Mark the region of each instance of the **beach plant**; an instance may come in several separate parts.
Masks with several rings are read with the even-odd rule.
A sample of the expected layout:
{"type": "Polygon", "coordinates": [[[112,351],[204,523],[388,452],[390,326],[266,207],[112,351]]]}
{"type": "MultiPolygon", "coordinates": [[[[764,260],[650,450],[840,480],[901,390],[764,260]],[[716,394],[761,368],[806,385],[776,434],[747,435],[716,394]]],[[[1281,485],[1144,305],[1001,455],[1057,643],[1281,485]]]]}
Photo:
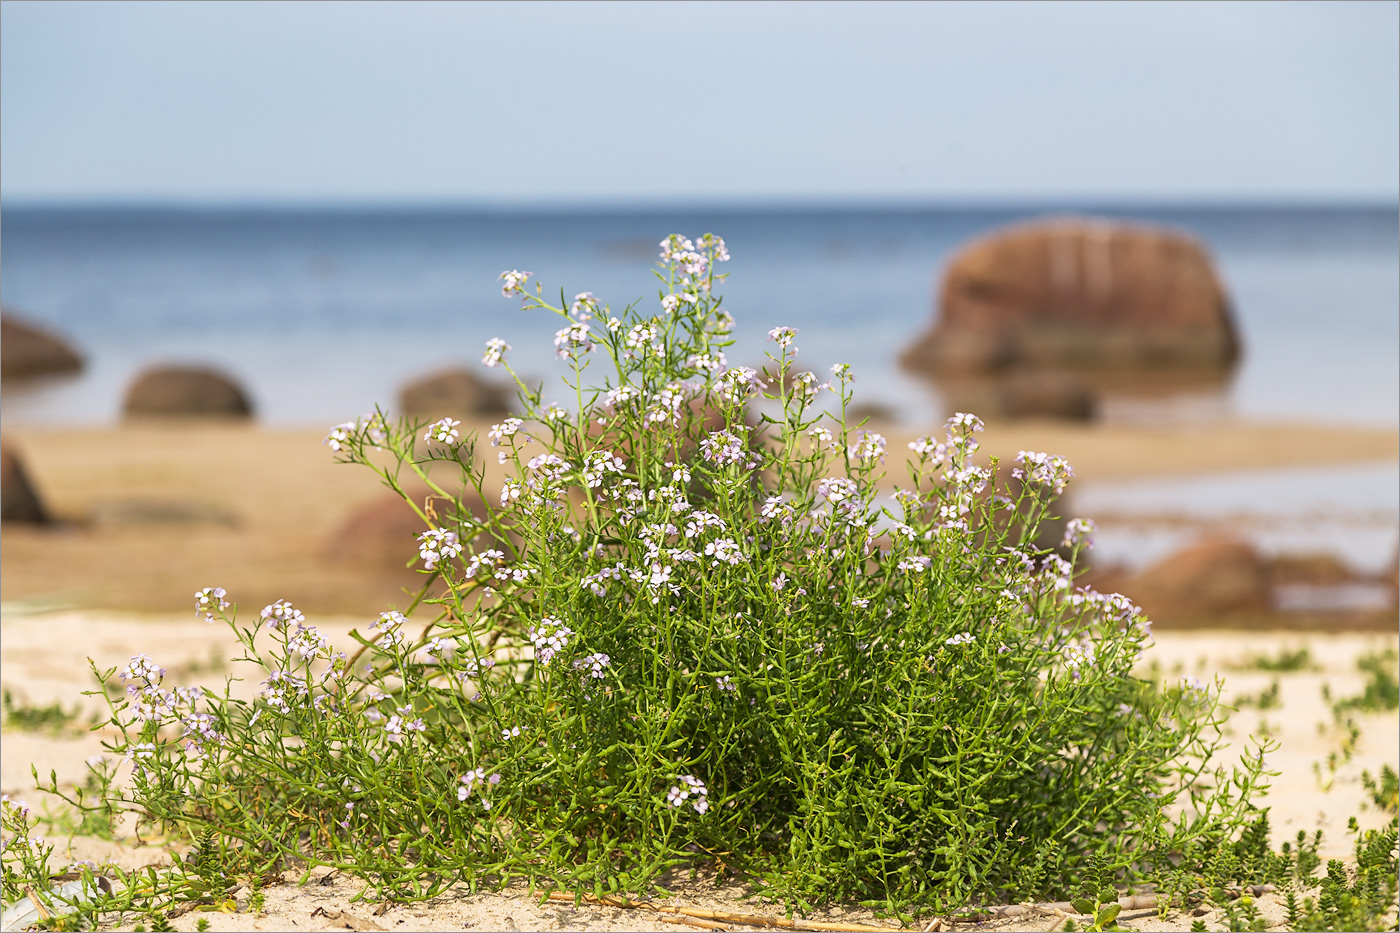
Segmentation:
{"type": "MultiPolygon", "coordinates": [[[[616,311],[587,292],[553,303],[525,271],[502,273],[502,295],[555,321],[554,348],[567,370],[559,396],[515,376],[504,340],[488,341],[483,360],[516,378],[520,408],[478,440],[450,418],[428,424],[391,420],[378,411],[331,429],[326,442],[338,459],[373,469],[423,520],[423,533],[404,549],[423,577],[417,594],[337,646],[286,599],[242,617],[219,587],[196,594],[198,618],[231,626],[243,649],[222,689],[171,684],[159,662],[140,654],[122,668],[95,672],[117,736],[94,771],[98,793],[71,802],[104,819],[133,814],[141,831],[196,844],[180,866],[179,903],[212,905],[236,882],[295,867],[330,866],[368,881],[364,897],[406,901],[525,877],[538,892],[660,892],[678,870],[736,875],[795,910],[834,900],[857,901],[902,915],[1026,899],[1088,886],[1096,929],[1113,923],[1112,889],[1164,872],[1206,871],[1257,819],[1268,744],[1224,765],[1220,685],[1186,677],[1164,683],[1133,675],[1152,630],[1130,599],[1075,586],[1076,569],[1092,538],[1092,521],[1071,519],[1061,540],[1036,543],[1073,473],[1063,458],[1025,450],[1009,465],[977,456],[980,420],[962,412],[903,452],[850,416],[856,374],[840,363],[823,376],[799,368],[795,328],[773,327],[767,374],[727,362],[735,322],[721,303],[723,239],[664,239],[655,299],[616,311]],[[260,684],[256,698],[237,696],[234,678],[260,684]]],[[[18,895],[6,850],[6,899],[18,895]]]]}

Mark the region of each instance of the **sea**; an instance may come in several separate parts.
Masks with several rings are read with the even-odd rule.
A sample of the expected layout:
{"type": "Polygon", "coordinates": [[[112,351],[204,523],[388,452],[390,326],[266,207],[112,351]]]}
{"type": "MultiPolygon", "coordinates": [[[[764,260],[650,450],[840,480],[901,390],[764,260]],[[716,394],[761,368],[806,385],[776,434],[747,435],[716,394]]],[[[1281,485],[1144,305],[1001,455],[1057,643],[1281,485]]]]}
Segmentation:
{"type": "MultiPolygon", "coordinates": [[[[848,362],[856,372],[856,402],[884,409],[911,430],[937,427],[951,413],[937,386],[899,369],[896,356],[935,320],[938,283],[951,256],[971,239],[1017,223],[1050,217],[1093,216],[1169,227],[1197,237],[1212,254],[1231,298],[1244,357],[1230,379],[1210,388],[1104,404],[1104,420],[1176,422],[1229,419],[1394,428],[1400,421],[1400,206],[1098,206],[1067,205],[923,206],[906,208],[669,208],[605,210],[4,207],[0,212],[0,298],[6,307],[67,337],[88,359],[81,375],[2,387],[0,413],[4,425],[105,425],[119,422],[123,392],[139,370],[156,363],[206,364],[224,370],[250,392],[261,424],[328,427],[381,405],[392,411],[403,384],[445,366],[468,366],[497,378],[479,362],[486,339],[504,337],[518,373],[547,385],[545,399],[567,403],[551,341],[559,320],[500,296],[502,270],[530,270],[551,297],[590,291],[617,310],[633,302],[656,308],[658,243],[668,233],[722,235],[732,256],[722,294],[738,325],[730,364],[761,365],[769,328],[796,326],[800,365],[817,370],[848,362]]],[[[1140,567],[1223,521],[1271,552],[1331,552],[1365,573],[1381,573],[1393,561],[1400,535],[1400,462],[1107,483],[1078,492],[1085,513],[1141,514],[1144,520],[1103,524],[1100,547],[1108,560],[1140,567]],[[1150,520],[1162,511],[1200,519],[1186,523],[1150,520]]],[[[1361,599],[1388,600],[1380,589],[1361,599]]]]}
{"type": "Polygon", "coordinates": [[[154,363],[208,364],[230,373],[250,393],[262,424],[326,426],[381,405],[391,409],[404,382],[453,364],[477,367],[487,338],[503,337],[518,373],[549,384],[564,371],[552,356],[556,319],[500,296],[499,273],[510,268],[531,271],[552,297],[589,291],[613,307],[656,305],[658,242],[668,234],[719,234],[732,254],[722,295],[738,326],[730,363],[752,365],[764,360],[766,331],[781,324],[798,328],[799,364],[821,371],[838,361],[854,366],[858,402],[885,409],[910,426],[935,425],[949,414],[937,386],[899,369],[896,355],[933,322],[938,281],[949,258],[968,240],[1016,223],[1052,216],[1096,216],[1172,227],[1198,237],[1213,255],[1230,294],[1245,349],[1239,368],[1204,401],[1196,396],[1104,408],[1108,420],[1221,417],[1393,426],[1400,418],[1400,209],[1393,205],[1201,207],[925,206],[907,208],[547,210],[465,209],[4,207],[0,212],[0,298],[6,307],[67,337],[88,359],[79,377],[3,386],[0,414],[6,424],[110,424],[118,421],[124,389],[139,371],[154,363]]]}

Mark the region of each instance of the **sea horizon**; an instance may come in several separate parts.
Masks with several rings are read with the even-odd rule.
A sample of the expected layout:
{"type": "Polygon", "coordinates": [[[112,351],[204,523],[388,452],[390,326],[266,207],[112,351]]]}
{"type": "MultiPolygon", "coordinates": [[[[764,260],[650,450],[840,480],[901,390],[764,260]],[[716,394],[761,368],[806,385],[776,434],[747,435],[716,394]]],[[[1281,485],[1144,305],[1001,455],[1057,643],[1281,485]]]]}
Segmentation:
{"type": "Polygon", "coordinates": [[[273,424],[334,423],[379,404],[392,408],[404,382],[448,365],[480,368],[481,347],[488,337],[505,337],[522,374],[546,379],[559,372],[551,356],[552,324],[543,313],[523,316],[499,295],[498,273],[507,268],[531,269],[549,294],[591,291],[618,308],[655,290],[656,242],[669,233],[725,236],[734,255],[724,295],[739,324],[730,363],[752,365],[764,359],[763,333],[777,324],[799,327],[800,365],[818,368],[845,361],[856,368],[858,399],[887,409],[905,423],[936,421],[945,406],[936,387],[894,365],[898,353],[933,323],[938,278],[949,256],[973,238],[1014,223],[1059,216],[1100,217],[1176,228],[1197,237],[1215,258],[1245,340],[1243,364],[1211,398],[1185,399],[1175,416],[1339,421],[1373,425],[1400,422],[1400,328],[1400,203],[1294,200],[1288,203],[1074,202],[1063,199],[997,203],[940,200],[935,203],[509,205],[434,203],[42,203],[0,198],[0,297],[8,308],[68,336],[90,359],[83,376],[3,391],[3,417],[21,422],[114,423],[119,417],[120,393],[140,368],[160,361],[214,365],[232,373],[253,395],[262,421],[273,424]],[[853,319],[862,322],[856,340],[847,332],[853,319]]]}

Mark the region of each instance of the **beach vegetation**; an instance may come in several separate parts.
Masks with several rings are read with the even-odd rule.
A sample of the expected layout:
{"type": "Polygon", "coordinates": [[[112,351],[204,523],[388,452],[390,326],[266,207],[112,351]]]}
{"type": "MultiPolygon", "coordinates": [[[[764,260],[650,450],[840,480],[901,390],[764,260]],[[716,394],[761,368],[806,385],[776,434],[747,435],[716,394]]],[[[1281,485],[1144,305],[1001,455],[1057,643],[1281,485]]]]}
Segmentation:
{"type": "MultiPolygon", "coordinates": [[[[679,872],[745,880],[753,893],[801,911],[836,901],[857,902],[903,920],[974,905],[1005,904],[1074,892],[1094,930],[1114,927],[1118,892],[1170,873],[1188,890],[1232,887],[1302,869],[1302,853],[1273,855],[1259,798],[1267,784],[1267,739],[1226,763],[1221,684],[1187,676],[1160,681],[1133,673],[1152,638],[1149,620],[1129,599],[1075,585],[1094,525],[1071,518],[1060,541],[1039,539],[1074,471],[1062,457],[1025,450],[1011,464],[977,458],[979,419],[963,412],[910,446],[906,476],[889,475],[887,439],[850,417],[856,373],[841,363],[823,375],[800,369],[794,328],[769,330],[771,379],[725,358],[735,323],[721,302],[723,239],[663,240],[656,299],[616,311],[587,292],[552,303],[527,271],[502,273],[502,295],[555,320],[554,349],[567,371],[558,394],[515,376],[504,340],[488,341],[483,360],[516,378],[521,409],[477,439],[450,418],[428,424],[388,419],[380,410],[333,428],[325,441],[337,459],[373,470],[425,524],[412,552],[423,585],[403,609],[391,609],[337,646],[287,599],[241,615],[221,587],[196,593],[196,617],[232,628],[242,650],[222,687],[173,683],[159,661],[140,653],[120,668],[94,671],[114,737],[92,769],[93,792],[73,795],[51,777],[45,787],[94,820],[134,819],[137,830],[192,846],[169,871],[124,874],[116,892],[68,904],[89,914],[147,906],[151,928],[177,910],[220,909],[239,885],[327,866],[365,881],[364,899],[404,902],[527,880],[536,896],[664,895],[679,872]],[[501,489],[487,488],[483,454],[507,469],[501,489]],[[234,676],[261,685],[254,699],[235,696],[234,676]]],[[[34,836],[27,808],[5,804],[4,898],[12,902],[50,875],[53,846],[34,836]]],[[[1369,875],[1328,896],[1339,917],[1374,908],[1386,887],[1369,875]]]]}

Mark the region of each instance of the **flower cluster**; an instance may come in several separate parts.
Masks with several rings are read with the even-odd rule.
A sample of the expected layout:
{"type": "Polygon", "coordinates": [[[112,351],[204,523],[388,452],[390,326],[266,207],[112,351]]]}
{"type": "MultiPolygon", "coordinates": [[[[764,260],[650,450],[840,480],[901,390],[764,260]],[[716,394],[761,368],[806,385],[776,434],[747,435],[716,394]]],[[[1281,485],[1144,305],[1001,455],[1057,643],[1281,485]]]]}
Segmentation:
{"type": "Polygon", "coordinates": [[[420,558],[424,561],[425,569],[434,570],[439,562],[455,558],[461,554],[462,546],[455,532],[442,529],[430,529],[419,535],[420,549],[420,558]]]}
{"type": "Polygon", "coordinates": [[[781,350],[786,350],[795,338],[798,331],[796,328],[781,326],[771,329],[768,333],[768,339],[776,343],[781,350]]]}
{"type": "Polygon", "coordinates": [[[461,422],[449,417],[445,417],[430,425],[423,439],[430,442],[434,441],[446,444],[456,444],[459,439],[459,433],[457,429],[461,422]]]}
{"type": "Polygon", "coordinates": [[[391,647],[403,641],[404,636],[400,632],[401,627],[407,622],[407,617],[400,611],[388,611],[380,614],[379,618],[369,626],[370,639],[377,640],[382,647],[391,647]]]}
{"type": "Polygon", "coordinates": [[[1049,489],[1057,496],[1063,492],[1070,478],[1074,476],[1073,470],[1065,458],[1044,453],[1023,450],[1018,453],[1016,462],[1022,465],[1011,472],[1014,477],[1031,481],[1049,489]]]}
{"type": "Polygon", "coordinates": [[[486,344],[486,349],[481,360],[487,367],[494,368],[502,364],[504,360],[504,352],[513,348],[501,338],[490,338],[486,344]]]}
{"type": "Polygon", "coordinates": [[[280,599],[266,606],[261,610],[260,618],[268,629],[277,630],[294,625],[302,625],[305,621],[305,615],[285,599],[280,599]]]}
{"type": "Polygon", "coordinates": [[[534,646],[536,663],[543,667],[547,666],[556,654],[566,648],[570,637],[575,633],[559,620],[551,617],[544,617],[537,626],[533,626],[529,629],[528,636],[534,646]]]}
{"type": "Polygon", "coordinates": [[[1062,540],[1062,546],[1070,548],[1081,547],[1088,549],[1093,547],[1093,535],[1096,530],[1096,523],[1091,519],[1084,519],[1077,518],[1068,520],[1062,540]]]}
{"type": "Polygon", "coordinates": [[[357,442],[366,441],[377,447],[384,444],[388,437],[388,430],[382,415],[376,411],[363,415],[359,420],[343,422],[330,428],[323,443],[335,452],[352,451],[357,442]]]}
{"type": "Polygon", "coordinates": [[[225,598],[227,594],[225,589],[221,587],[207,587],[195,593],[196,603],[196,617],[201,618],[207,623],[212,624],[219,619],[219,615],[231,605],[225,598]]]}
{"type": "Polygon", "coordinates": [[[556,356],[562,359],[576,358],[585,353],[591,352],[595,346],[591,336],[591,326],[585,322],[579,321],[572,323],[556,332],[554,343],[556,350],[556,356]]]}
{"type": "Polygon", "coordinates": [[[606,654],[599,652],[573,661],[572,665],[575,670],[586,671],[589,677],[599,679],[604,677],[604,669],[610,665],[610,657],[606,654]]]}
{"type": "Polygon", "coordinates": [[[679,779],[680,785],[671,787],[666,796],[666,801],[672,808],[680,808],[689,801],[696,813],[703,815],[709,808],[707,787],[704,782],[692,775],[681,775],[679,779]],[[693,795],[696,799],[690,800],[693,795]]]}
{"type": "Polygon", "coordinates": [[[525,295],[524,287],[528,280],[533,276],[533,272],[514,270],[501,272],[499,279],[503,282],[502,291],[502,297],[511,297],[517,295],[525,295]]]}
{"type": "Polygon", "coordinates": [[[486,789],[498,785],[502,779],[499,773],[493,773],[488,778],[484,768],[478,767],[467,772],[459,777],[460,786],[456,790],[458,802],[464,802],[475,793],[480,794],[481,803],[484,809],[490,809],[492,805],[490,800],[484,796],[486,789]]]}

